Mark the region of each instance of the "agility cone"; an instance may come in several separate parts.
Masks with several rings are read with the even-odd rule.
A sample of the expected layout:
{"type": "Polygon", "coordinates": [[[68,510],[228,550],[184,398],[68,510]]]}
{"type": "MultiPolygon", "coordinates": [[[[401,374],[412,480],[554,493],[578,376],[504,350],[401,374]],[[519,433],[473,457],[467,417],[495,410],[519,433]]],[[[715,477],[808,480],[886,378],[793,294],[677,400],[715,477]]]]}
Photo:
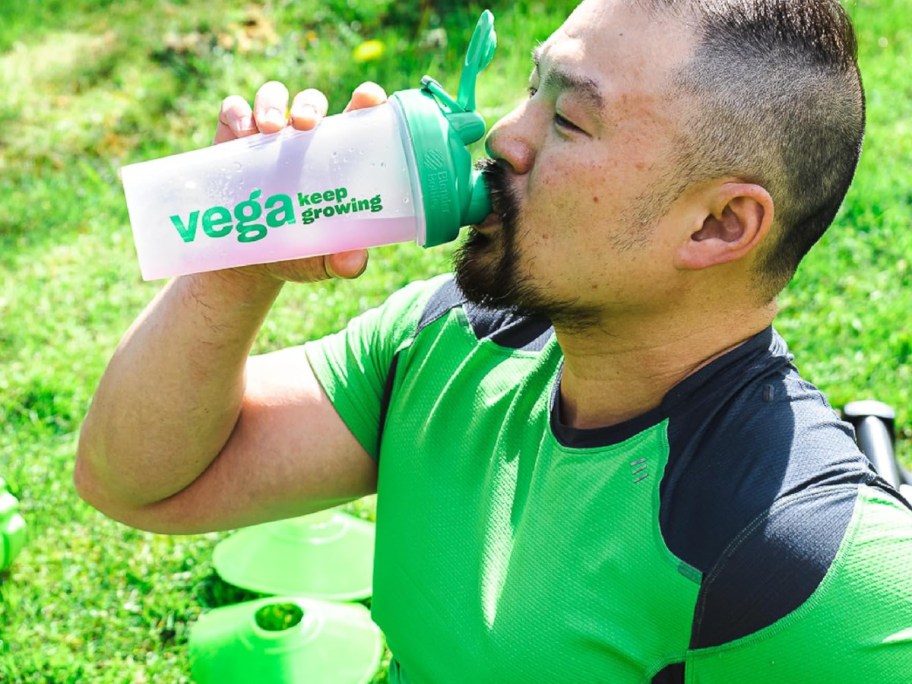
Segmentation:
{"type": "Polygon", "coordinates": [[[371,681],[379,666],[382,654],[382,637],[362,605],[335,603],[300,597],[274,597],[217,608],[203,615],[190,630],[189,645],[192,679],[199,684],[283,684],[289,682],[306,682],[310,684],[365,684],[371,681]]]}
{"type": "Polygon", "coordinates": [[[374,547],[374,524],[345,513],[332,509],[305,516],[241,529],[215,546],[213,562],[214,567],[223,580],[233,585],[259,593],[282,595],[302,595],[325,600],[358,601],[372,595],[372,567],[374,547]]]}
{"type": "Polygon", "coordinates": [[[0,476],[0,571],[8,569],[25,544],[26,538],[26,524],[19,512],[19,501],[7,489],[5,480],[0,476]]]}

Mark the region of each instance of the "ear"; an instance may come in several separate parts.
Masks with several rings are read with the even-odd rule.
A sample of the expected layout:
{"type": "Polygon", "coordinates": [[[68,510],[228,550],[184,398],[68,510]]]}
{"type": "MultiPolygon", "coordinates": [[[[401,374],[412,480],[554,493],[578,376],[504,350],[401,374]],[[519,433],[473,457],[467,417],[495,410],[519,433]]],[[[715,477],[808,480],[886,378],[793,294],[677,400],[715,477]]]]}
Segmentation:
{"type": "Polygon", "coordinates": [[[774,216],[774,205],[770,194],[761,186],[749,183],[727,182],[711,188],[704,196],[705,201],[694,225],[675,255],[675,267],[685,270],[696,270],[739,260],[753,252],[770,231],[774,216]]]}

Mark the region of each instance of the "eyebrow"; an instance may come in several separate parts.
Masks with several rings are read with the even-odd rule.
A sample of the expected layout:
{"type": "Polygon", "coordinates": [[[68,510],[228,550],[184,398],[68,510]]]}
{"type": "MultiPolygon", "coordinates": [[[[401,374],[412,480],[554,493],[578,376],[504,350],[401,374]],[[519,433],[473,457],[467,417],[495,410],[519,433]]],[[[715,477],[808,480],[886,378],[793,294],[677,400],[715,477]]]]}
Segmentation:
{"type": "MultiPolygon", "coordinates": [[[[604,100],[597,82],[593,79],[568,72],[553,65],[548,71],[544,82],[546,86],[555,87],[559,90],[568,90],[576,93],[592,107],[601,112],[604,107],[604,100]]],[[[536,47],[532,53],[532,59],[537,72],[540,68],[542,47],[536,47]]]]}

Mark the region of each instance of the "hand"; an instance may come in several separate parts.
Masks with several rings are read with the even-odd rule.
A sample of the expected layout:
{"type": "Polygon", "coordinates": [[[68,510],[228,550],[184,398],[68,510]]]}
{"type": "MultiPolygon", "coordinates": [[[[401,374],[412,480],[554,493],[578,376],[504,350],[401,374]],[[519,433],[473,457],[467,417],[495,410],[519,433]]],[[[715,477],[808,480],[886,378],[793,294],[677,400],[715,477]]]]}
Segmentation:
{"type": "MultiPolygon", "coordinates": [[[[223,99],[214,140],[216,144],[258,133],[271,134],[278,132],[290,123],[296,130],[310,130],[317,126],[328,110],[328,101],[323,93],[314,89],[303,90],[295,96],[288,115],[289,92],[283,84],[272,81],[261,86],[256,95],[253,109],[244,98],[234,95],[223,99]]],[[[333,277],[356,278],[367,268],[368,250],[356,250],[336,254],[239,268],[230,271],[253,276],[267,275],[281,281],[309,282],[333,277]]],[[[355,88],[345,112],[378,105],[387,101],[387,94],[378,84],[367,82],[355,88]]]]}

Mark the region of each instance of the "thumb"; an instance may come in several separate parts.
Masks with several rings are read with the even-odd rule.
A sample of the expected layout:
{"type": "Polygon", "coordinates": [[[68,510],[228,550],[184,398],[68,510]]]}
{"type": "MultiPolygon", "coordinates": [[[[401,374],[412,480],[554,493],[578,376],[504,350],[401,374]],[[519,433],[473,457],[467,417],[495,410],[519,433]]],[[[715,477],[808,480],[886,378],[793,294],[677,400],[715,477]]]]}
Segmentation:
{"type": "Polygon", "coordinates": [[[327,274],[333,277],[349,279],[358,277],[363,273],[366,268],[368,260],[368,251],[361,249],[329,255],[324,258],[324,264],[327,274]]]}

